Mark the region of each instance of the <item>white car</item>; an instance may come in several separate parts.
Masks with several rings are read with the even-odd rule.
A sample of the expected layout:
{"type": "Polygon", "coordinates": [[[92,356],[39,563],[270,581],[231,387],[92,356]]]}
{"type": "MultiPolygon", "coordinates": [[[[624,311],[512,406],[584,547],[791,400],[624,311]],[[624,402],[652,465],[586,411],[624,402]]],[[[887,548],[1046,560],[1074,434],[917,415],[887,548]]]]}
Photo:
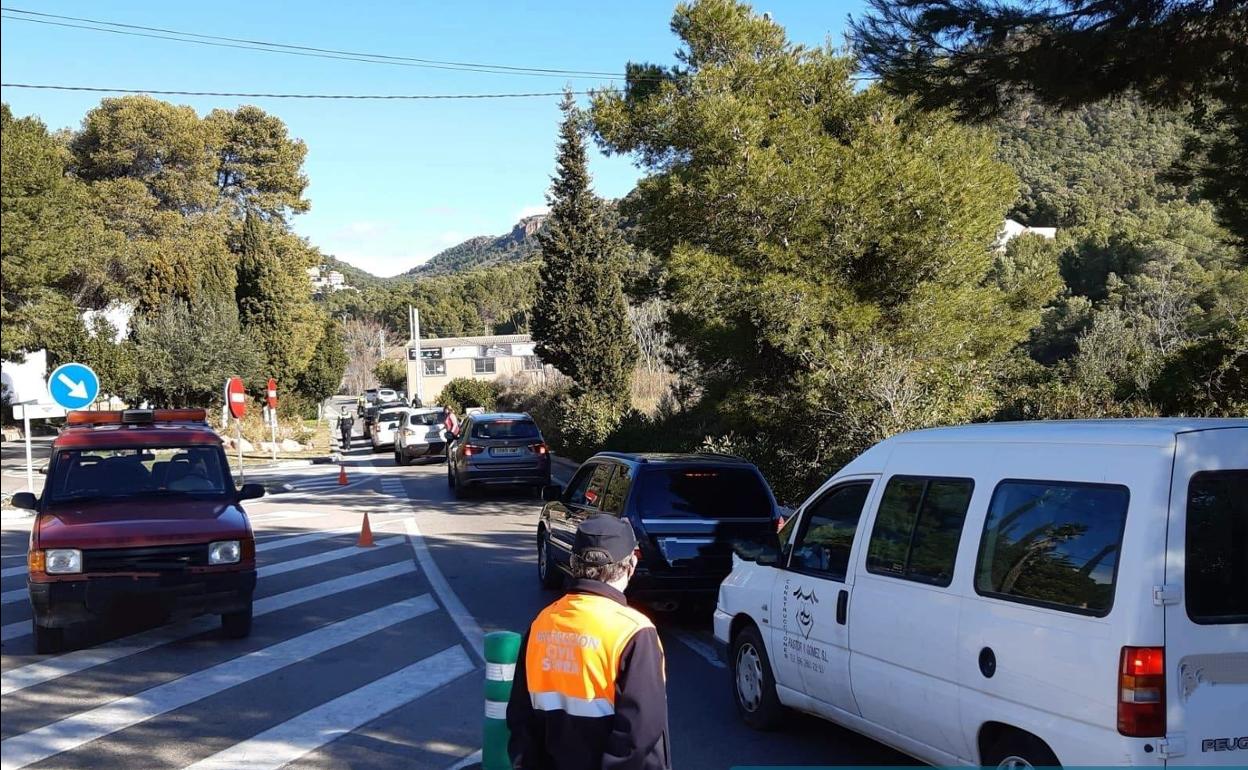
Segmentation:
{"type": "Polygon", "coordinates": [[[402,400],[395,389],[382,388],[377,390],[376,402],[383,404],[389,403],[402,400]]]}
{"type": "Polygon", "coordinates": [[[396,434],[401,418],[409,409],[405,406],[397,404],[393,406],[383,406],[379,407],[374,419],[369,428],[372,447],[375,452],[394,446],[396,434]]]}
{"type": "Polygon", "coordinates": [[[738,711],[747,724],[761,729],[777,724],[786,707],[824,717],[934,765],[1243,765],[1248,756],[1248,420],[1169,419],[997,424],[917,431],[888,439],[856,458],[807,500],[783,532],[781,552],[738,562],[721,586],[714,622],[716,639],[727,647],[738,711]]]}
{"type": "Polygon", "coordinates": [[[442,408],[407,408],[400,419],[394,443],[395,461],[397,465],[406,465],[413,459],[421,457],[446,457],[446,440],[444,432],[443,413],[442,408]]]}

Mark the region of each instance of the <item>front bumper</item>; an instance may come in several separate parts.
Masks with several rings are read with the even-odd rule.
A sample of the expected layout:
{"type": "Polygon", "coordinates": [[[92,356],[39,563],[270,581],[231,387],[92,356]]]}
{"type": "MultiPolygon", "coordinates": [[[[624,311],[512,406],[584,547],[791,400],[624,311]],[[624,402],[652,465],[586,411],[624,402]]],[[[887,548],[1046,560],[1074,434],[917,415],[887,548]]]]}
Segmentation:
{"type": "Polygon", "coordinates": [[[55,628],[103,618],[125,608],[135,608],[160,614],[174,619],[203,614],[221,614],[245,610],[251,605],[257,576],[253,569],[217,572],[181,573],[147,577],[115,576],[94,576],[81,580],[41,583],[28,581],[29,592],[36,623],[41,626],[55,628]]]}

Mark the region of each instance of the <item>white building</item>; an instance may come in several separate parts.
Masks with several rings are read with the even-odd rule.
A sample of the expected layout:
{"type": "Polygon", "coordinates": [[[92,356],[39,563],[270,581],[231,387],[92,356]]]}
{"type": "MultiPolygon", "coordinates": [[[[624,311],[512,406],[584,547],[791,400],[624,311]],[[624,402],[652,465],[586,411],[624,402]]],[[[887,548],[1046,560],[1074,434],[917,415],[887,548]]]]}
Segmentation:
{"type": "Polygon", "coordinates": [[[536,377],[543,376],[548,369],[537,356],[530,336],[525,334],[421,339],[419,354],[414,346],[406,349],[410,383],[416,381],[416,366],[421,366],[423,401],[432,404],[448,381],[458,378],[492,380],[503,376],[521,374],[536,377]]]}
{"type": "Polygon", "coordinates": [[[1030,227],[1007,218],[1003,224],[996,241],[995,250],[1003,251],[1009,242],[1020,235],[1029,234],[1034,234],[1049,240],[1055,240],[1057,227],[1030,227]]]}

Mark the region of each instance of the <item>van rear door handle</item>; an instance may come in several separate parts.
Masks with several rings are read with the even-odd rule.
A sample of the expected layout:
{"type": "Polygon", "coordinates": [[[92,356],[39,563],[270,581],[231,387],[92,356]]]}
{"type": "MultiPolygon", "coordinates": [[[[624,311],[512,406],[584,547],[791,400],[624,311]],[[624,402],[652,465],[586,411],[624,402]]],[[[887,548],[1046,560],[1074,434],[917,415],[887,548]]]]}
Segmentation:
{"type": "Polygon", "coordinates": [[[836,613],[836,620],[838,624],[845,625],[847,622],[847,604],[849,595],[847,590],[843,589],[838,594],[836,613]]]}

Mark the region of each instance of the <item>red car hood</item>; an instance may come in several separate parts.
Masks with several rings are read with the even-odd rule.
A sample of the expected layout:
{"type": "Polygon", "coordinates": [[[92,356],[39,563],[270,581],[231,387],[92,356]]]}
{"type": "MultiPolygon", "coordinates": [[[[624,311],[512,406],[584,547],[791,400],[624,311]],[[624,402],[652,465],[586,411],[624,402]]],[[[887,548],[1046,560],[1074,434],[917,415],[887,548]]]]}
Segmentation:
{"type": "Polygon", "coordinates": [[[250,526],[242,509],[232,502],[219,500],[168,499],[134,500],[53,504],[39,515],[37,523],[37,548],[105,548],[205,542],[224,539],[238,539],[252,536],[250,526]]]}

